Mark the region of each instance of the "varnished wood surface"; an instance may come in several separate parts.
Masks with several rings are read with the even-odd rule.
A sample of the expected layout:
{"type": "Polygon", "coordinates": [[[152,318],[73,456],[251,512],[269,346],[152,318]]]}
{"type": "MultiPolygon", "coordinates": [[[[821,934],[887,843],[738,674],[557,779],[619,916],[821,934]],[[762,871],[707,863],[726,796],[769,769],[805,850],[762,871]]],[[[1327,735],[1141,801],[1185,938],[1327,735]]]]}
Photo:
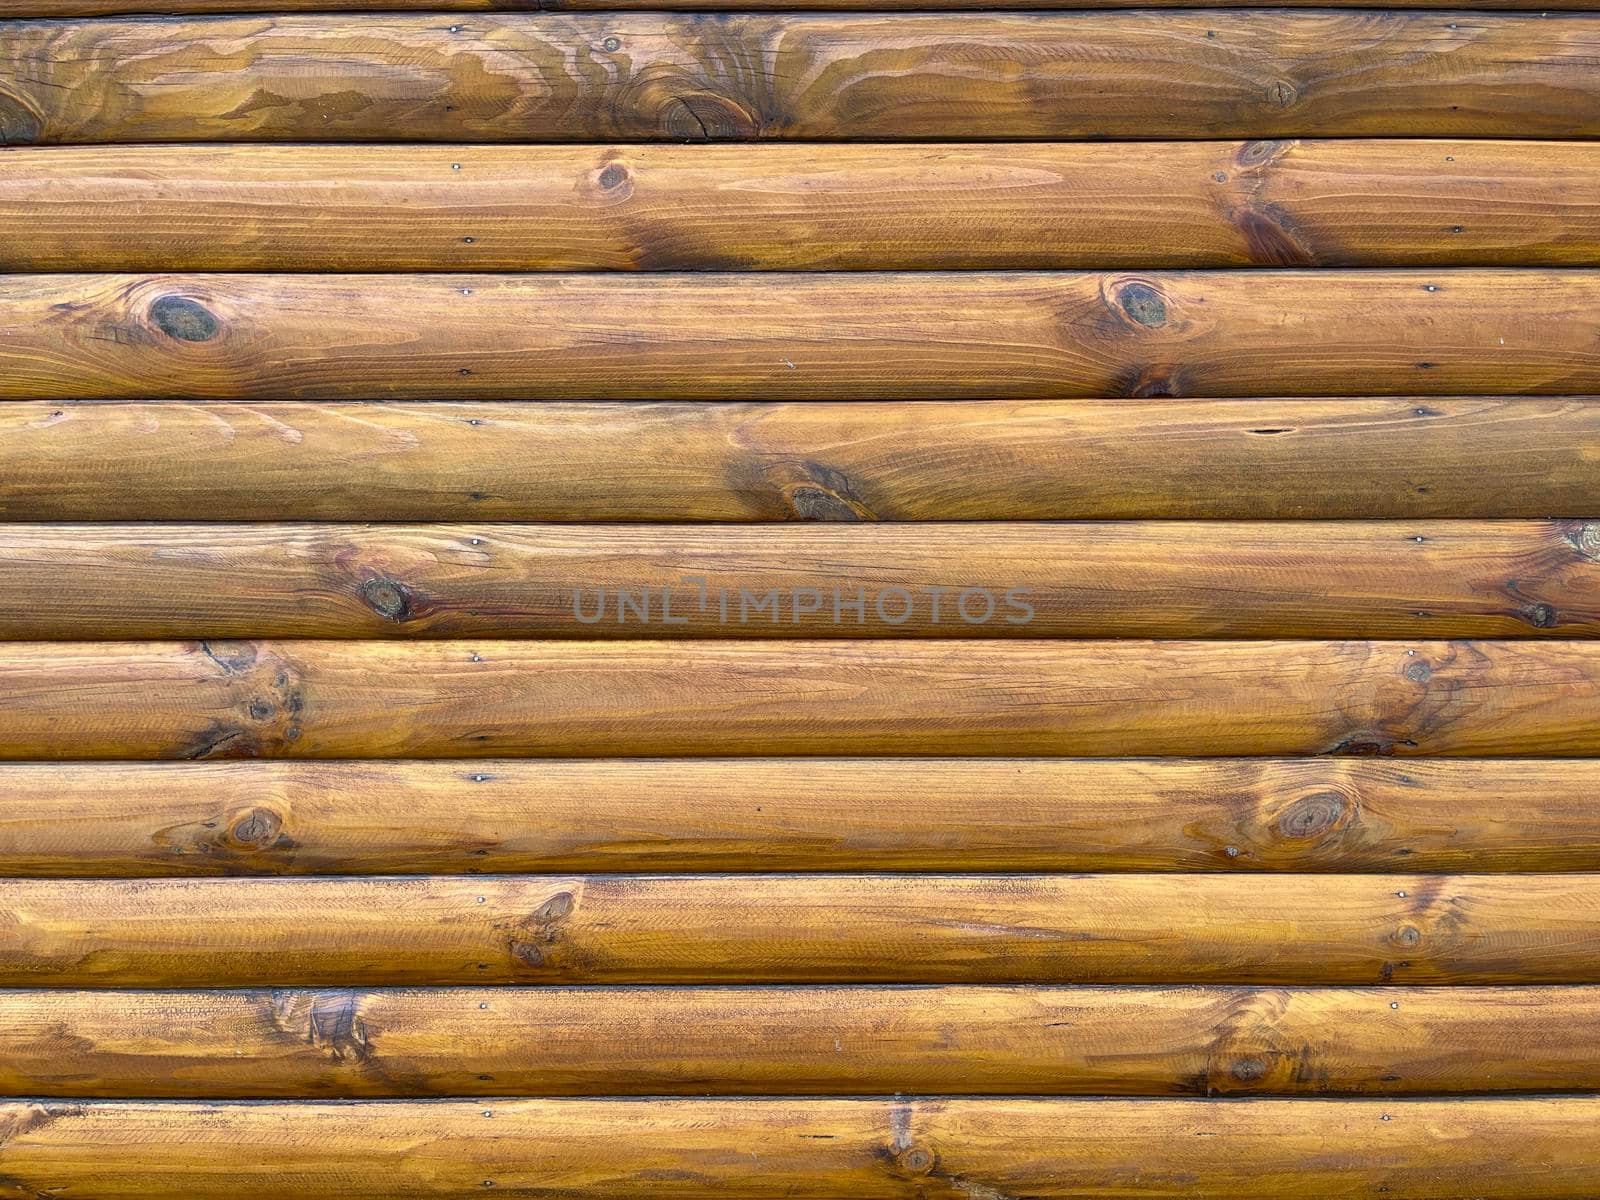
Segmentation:
{"type": "Polygon", "coordinates": [[[1450,875],[1116,874],[1092,875],[835,875],[533,876],[275,879],[0,880],[0,987],[115,987],[352,986],[538,983],[778,983],[789,982],[1371,984],[1600,983],[1600,874],[1450,875]]]}
{"type": "Polygon", "coordinates": [[[0,1151],[0,1200],[384,1200],[490,1196],[787,1200],[1593,1200],[1600,1187],[1600,303],[1600,12],[1235,7],[1012,12],[817,11],[510,11],[468,0],[464,10],[309,12],[314,0],[221,0],[196,15],[117,16],[136,0],[0,0],[0,887],[0,1151]]]}
{"type": "Polygon", "coordinates": [[[565,638],[776,637],[1096,638],[1103,637],[1586,637],[1600,635],[1600,524],[1581,522],[1232,522],[1202,522],[744,527],[667,526],[234,524],[10,525],[0,531],[0,639],[511,637],[565,638]]]}
{"type": "Polygon", "coordinates": [[[971,870],[1382,872],[1585,872],[1600,867],[1600,764],[1593,760],[1490,760],[1325,758],[1309,760],[772,759],[762,760],[614,760],[429,762],[23,763],[0,764],[0,876],[138,876],[681,871],[971,870]]]}
{"type": "MultiPolygon", "coordinates": [[[[437,11],[442,13],[533,12],[792,11],[794,0],[340,0],[340,11],[437,11]]],[[[162,14],[327,11],[333,0],[0,0],[0,18],[53,18],[148,13],[157,8],[162,14]]],[[[1192,7],[1192,0],[1004,0],[1003,4],[992,0],[806,0],[807,11],[989,11],[1192,7]]],[[[1556,0],[1549,4],[1537,4],[1530,0],[1454,0],[1449,7],[1460,10],[1495,9],[1557,11],[1590,9],[1587,0],[1556,0]]],[[[1325,8],[1362,7],[1353,0],[1278,0],[1274,8],[1325,8]]],[[[1438,8],[1442,0],[1388,0],[1385,9],[1438,8]]],[[[1218,0],[1207,7],[1223,9],[1258,7],[1261,0],[1218,0]]]]}
{"type": "Polygon", "coordinates": [[[1228,271],[1224,272],[545,275],[0,275],[0,399],[168,398],[898,399],[1042,398],[1177,395],[1572,393],[1600,391],[1600,271],[1462,269],[1458,271],[1228,271]]]}
{"type": "Polygon", "coordinates": [[[1160,518],[1571,517],[1600,514],[1600,405],[1588,398],[1393,398],[1318,400],[1088,400],[1049,402],[671,404],[661,403],[82,403],[0,402],[0,520],[216,520],[859,521],[1160,518]]]}
{"type": "Polygon", "coordinates": [[[10,1102],[0,1106],[0,1197],[22,1200],[53,1193],[125,1200],[165,1200],[177,1190],[197,1200],[246,1200],[281,1191],[287,1178],[308,1200],[392,1200],[396,1197],[477,1198],[492,1193],[611,1200],[641,1195],[691,1200],[733,1196],[745,1200],[991,1200],[1138,1196],[1176,1200],[1301,1196],[1336,1200],[1359,1190],[1400,1200],[1588,1200],[1600,1187],[1600,1160],[1593,1152],[1600,1098],[1465,1099],[1461,1100],[1242,1101],[1089,1099],[535,1100],[332,1103],[10,1102]]]}
{"type": "Polygon", "coordinates": [[[1260,141],[1223,143],[510,147],[219,146],[53,147],[0,154],[0,224],[26,226],[27,234],[0,244],[0,269],[14,271],[281,271],[1042,268],[1427,265],[1600,266],[1600,152],[1592,143],[1448,141],[1260,141]]]}
{"type": "Polygon", "coordinates": [[[558,1095],[773,1094],[1403,1095],[1424,1093],[1593,1091],[1600,1087],[1600,1051],[1591,1033],[1600,1017],[1600,987],[1258,989],[1238,987],[866,987],[333,989],[163,992],[0,991],[0,1089],[21,1096],[253,1098],[558,1095]]]}
{"type": "Polygon", "coordinates": [[[1085,641],[1011,640],[723,641],[413,641],[16,642],[0,644],[0,759],[197,759],[211,757],[376,758],[878,755],[1204,756],[1334,754],[1588,757],[1600,752],[1600,644],[1583,641],[1085,641]]]}
{"type": "Polygon", "coordinates": [[[1600,78],[1592,67],[1600,14],[1475,14],[1470,12],[1266,11],[1142,11],[1041,14],[694,15],[690,14],[326,14],[4,23],[0,32],[0,135],[9,143],[212,141],[569,141],[807,139],[1114,139],[1330,136],[1592,137],[1600,132],[1600,78]]]}

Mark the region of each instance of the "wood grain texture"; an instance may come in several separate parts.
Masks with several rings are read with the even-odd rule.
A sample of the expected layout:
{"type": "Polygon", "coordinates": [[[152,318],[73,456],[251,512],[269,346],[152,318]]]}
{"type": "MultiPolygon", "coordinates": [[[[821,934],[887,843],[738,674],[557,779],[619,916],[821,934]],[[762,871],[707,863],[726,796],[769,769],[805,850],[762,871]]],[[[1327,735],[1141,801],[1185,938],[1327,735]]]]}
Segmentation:
{"type": "Polygon", "coordinates": [[[887,399],[940,399],[1411,393],[1600,392],[1600,271],[1462,269],[1454,272],[1289,270],[1224,272],[545,275],[0,275],[0,399],[170,398],[887,399]]]}
{"type": "Polygon", "coordinates": [[[0,765],[0,875],[38,877],[568,872],[895,870],[1417,872],[1585,872],[1600,866],[1600,762],[1589,760],[1489,760],[1328,758],[1299,760],[883,760],[862,759],[477,761],[469,764],[432,762],[16,763],[0,765]]]}
{"type": "Polygon", "coordinates": [[[176,1191],[199,1200],[244,1200],[278,1192],[287,1178],[307,1200],[393,1200],[397,1197],[482,1197],[485,1192],[598,1200],[644,1195],[682,1200],[835,1200],[978,1200],[1134,1195],[1165,1200],[1233,1200],[1290,1195],[1336,1200],[1359,1190],[1401,1200],[1588,1200],[1600,1186],[1600,1161],[1592,1152],[1600,1098],[1572,1097],[1444,1100],[1121,1100],[1113,1099],[529,1100],[333,1103],[9,1102],[0,1107],[0,1195],[9,1200],[76,1193],[114,1200],[165,1200],[176,1191]]]}
{"type": "MultiPolygon", "coordinates": [[[[792,11],[794,0],[341,0],[341,11],[517,12],[741,11],[745,12],[792,11]]],[[[160,0],[159,5],[152,0],[0,0],[0,18],[55,18],[147,13],[157,6],[164,14],[327,11],[330,0],[160,0]]],[[[1187,7],[1189,0],[1005,0],[1004,4],[990,0],[807,0],[807,11],[950,11],[1099,9],[1187,7]]],[[[1455,0],[1449,7],[1460,10],[1495,9],[1557,11],[1590,9],[1587,0],[1559,0],[1539,5],[1530,0],[1455,0]]],[[[1275,8],[1326,8],[1361,7],[1352,0],[1279,0],[1275,8]]],[[[1389,0],[1386,9],[1434,8],[1439,0],[1389,0]]],[[[1261,0],[1220,0],[1210,7],[1226,9],[1258,6],[1261,0]]]]}
{"type": "Polygon", "coordinates": [[[327,14],[0,24],[0,138],[9,143],[208,141],[568,141],[808,139],[1073,139],[1337,136],[1592,137],[1600,132],[1600,78],[1592,67],[1600,15],[1433,12],[1155,11],[1042,14],[718,15],[658,14],[327,14]]]}
{"type": "Polygon", "coordinates": [[[1207,522],[739,527],[669,526],[231,524],[11,525],[0,531],[0,640],[283,637],[793,638],[1404,637],[1600,636],[1600,525],[1581,522],[1232,522],[1207,522]]]}
{"type": "Polygon", "coordinates": [[[55,147],[0,154],[0,224],[26,226],[27,234],[0,244],[0,271],[293,271],[761,269],[796,270],[1435,265],[1600,266],[1600,149],[1591,143],[1447,141],[1286,141],[1153,144],[503,147],[221,146],[55,147]]]}
{"type": "Polygon", "coordinates": [[[212,757],[375,758],[882,755],[1202,756],[1336,754],[1587,757],[1600,752],[1600,644],[1582,641],[1324,642],[886,640],[865,641],[285,641],[0,643],[0,760],[193,759],[212,757]]]}
{"type": "Polygon", "coordinates": [[[1401,398],[1319,400],[1091,400],[1043,402],[663,404],[461,403],[0,403],[0,520],[196,520],[877,521],[1163,518],[1573,517],[1600,512],[1600,404],[1580,398],[1401,398]]]}
{"type": "Polygon", "coordinates": [[[0,986],[76,988],[446,985],[522,983],[1007,983],[1446,984],[1600,983],[1600,874],[1448,875],[835,875],[525,876],[273,879],[0,880],[0,986]]]}
{"type": "Polygon", "coordinates": [[[1328,989],[971,987],[483,988],[360,991],[347,989],[174,992],[0,991],[0,1086],[11,1096],[261,1098],[517,1095],[835,1094],[1392,1095],[1594,1090],[1600,1086],[1600,1051],[1591,1032],[1600,1018],[1600,987],[1493,987],[1328,989]]]}

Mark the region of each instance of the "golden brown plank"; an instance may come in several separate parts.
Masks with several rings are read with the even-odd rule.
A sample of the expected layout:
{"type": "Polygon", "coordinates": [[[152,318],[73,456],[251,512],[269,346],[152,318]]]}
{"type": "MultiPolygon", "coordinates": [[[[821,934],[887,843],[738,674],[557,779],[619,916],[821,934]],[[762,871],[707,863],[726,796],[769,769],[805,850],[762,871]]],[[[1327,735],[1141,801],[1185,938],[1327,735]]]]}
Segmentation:
{"type": "Polygon", "coordinates": [[[530,983],[743,983],[914,982],[942,983],[1513,984],[1600,983],[1600,874],[1442,875],[1227,874],[526,876],[275,879],[0,880],[0,987],[113,987],[358,986],[530,983]]]}
{"type": "Polygon", "coordinates": [[[15,271],[288,271],[773,269],[790,270],[1422,265],[1595,266],[1600,253],[1600,149],[1589,143],[1460,141],[1289,141],[1281,142],[1086,144],[509,147],[219,146],[56,147],[0,154],[0,223],[28,230],[0,246],[0,269],[15,271]]]}
{"type": "Polygon", "coordinates": [[[769,637],[1485,637],[1600,636],[1600,523],[1443,521],[1439,522],[1214,522],[738,527],[672,526],[220,524],[12,525],[0,530],[0,640],[441,636],[572,638],[769,637]]]}
{"type": "Polygon", "coordinates": [[[874,640],[724,641],[287,641],[0,643],[0,759],[191,759],[211,757],[373,758],[863,755],[1203,756],[1333,754],[1586,757],[1600,753],[1600,644],[1585,641],[1309,642],[874,640]]]}
{"type": "Polygon", "coordinates": [[[1323,400],[1091,400],[1056,402],[689,404],[133,403],[0,403],[0,518],[10,520],[196,520],[881,521],[1124,518],[1570,517],[1600,512],[1600,404],[1581,398],[1401,398],[1323,400]]]}
{"type": "Polygon", "coordinates": [[[1600,762],[1590,760],[1323,759],[1302,760],[635,760],[423,762],[13,763],[0,766],[0,876],[130,876],[779,870],[1026,871],[1592,871],[1600,861],[1600,762]]]}
{"type": "Polygon", "coordinates": [[[1193,395],[1600,392],[1600,271],[1462,269],[1450,272],[1285,270],[1256,272],[537,275],[0,275],[0,399],[224,398],[867,399],[1193,395]]]}
{"type": "Polygon", "coordinates": [[[1600,987],[1492,987],[1331,989],[971,987],[501,988],[360,991],[343,989],[174,992],[0,991],[0,1089],[26,1096],[261,1098],[431,1096],[891,1093],[1186,1095],[1395,1095],[1468,1092],[1593,1091],[1600,1087],[1600,1051],[1591,1033],[1600,1016],[1600,987]]]}
{"type": "MultiPolygon", "coordinates": [[[[341,11],[431,11],[468,13],[525,10],[544,12],[627,11],[788,11],[795,7],[791,0],[465,0],[340,0],[341,11]]],[[[165,14],[326,11],[330,0],[19,0],[17,0],[0,0],[0,18],[49,18],[149,13],[155,7],[165,14]]],[[[1191,0],[807,0],[806,11],[949,11],[1098,9],[1186,7],[1191,0]]],[[[1529,0],[1453,0],[1451,8],[1465,10],[1488,9],[1585,10],[1591,7],[1586,0],[1556,0],[1549,4],[1536,4],[1529,0]]],[[[1273,7],[1358,8],[1354,0],[1279,0],[1273,7]]],[[[1385,7],[1395,9],[1436,7],[1439,0],[1389,0],[1385,7]]],[[[1219,0],[1215,8],[1250,8],[1261,0],[1219,0]]]]}
{"type": "Polygon", "coordinates": [[[1593,1153],[1600,1098],[1281,1101],[1060,1099],[560,1100],[381,1103],[7,1103],[0,1107],[0,1195],[25,1200],[41,1195],[90,1195],[107,1200],[244,1200],[283,1192],[285,1179],[307,1200],[393,1200],[397,1197],[478,1198],[487,1192],[607,1200],[643,1195],[684,1200],[737,1197],[747,1200],[878,1200],[1138,1197],[1213,1200],[1291,1195],[1336,1200],[1356,1192],[1403,1200],[1586,1200],[1600,1188],[1600,1158],[1593,1153]]]}
{"type": "Polygon", "coordinates": [[[1046,14],[697,15],[691,14],[334,14],[6,23],[0,26],[0,137],[11,143],[198,141],[569,141],[808,139],[1071,139],[1337,136],[1592,137],[1600,132],[1600,80],[1592,62],[1600,15],[1443,12],[1298,12],[1256,10],[1091,12],[1046,14]]]}

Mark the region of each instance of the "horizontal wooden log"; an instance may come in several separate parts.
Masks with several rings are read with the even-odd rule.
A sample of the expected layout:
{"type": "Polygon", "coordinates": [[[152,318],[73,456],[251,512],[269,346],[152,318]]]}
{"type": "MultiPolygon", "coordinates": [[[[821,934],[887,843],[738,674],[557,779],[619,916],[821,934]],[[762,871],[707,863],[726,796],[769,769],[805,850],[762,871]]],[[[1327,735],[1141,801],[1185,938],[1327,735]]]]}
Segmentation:
{"type": "Polygon", "coordinates": [[[77,988],[446,985],[524,983],[942,983],[1515,984],[1600,983],[1600,874],[1467,875],[775,875],[529,876],[274,879],[0,880],[0,986],[77,988]]]}
{"type": "Polygon", "coordinates": [[[321,638],[444,636],[571,638],[772,637],[1383,637],[1600,636],[1600,523],[1446,522],[1206,522],[748,527],[628,526],[231,524],[11,525],[0,532],[0,639],[321,638]]]}
{"type": "Polygon", "coordinates": [[[1327,642],[883,640],[862,641],[287,641],[0,643],[0,759],[194,759],[212,757],[370,758],[886,755],[1199,756],[1341,754],[1588,757],[1600,753],[1600,644],[1585,641],[1327,642]]]}
{"type": "Polygon", "coordinates": [[[566,141],[809,139],[1072,139],[1339,136],[1590,137],[1600,133],[1600,81],[1592,67],[1600,15],[1155,10],[1037,14],[727,15],[659,14],[326,14],[4,23],[0,33],[0,139],[10,143],[257,141],[566,141]]]}
{"type": "MultiPolygon", "coordinates": [[[[455,13],[526,11],[545,12],[717,11],[762,12],[794,10],[793,0],[340,0],[340,11],[437,11],[455,13]]],[[[328,11],[329,0],[158,0],[0,0],[0,18],[56,18],[148,13],[157,7],[163,14],[328,11]]],[[[807,0],[806,11],[1005,11],[1188,7],[1192,0],[807,0]]],[[[1588,0],[1556,0],[1549,4],[1537,4],[1530,0],[1452,0],[1450,8],[1461,10],[1492,9],[1558,11],[1591,9],[1588,0]]],[[[1327,8],[1360,7],[1355,0],[1278,0],[1274,8],[1327,8]]],[[[1438,0],[1387,0],[1386,9],[1436,8],[1438,0]]],[[[1217,0],[1216,8],[1247,8],[1260,4],[1260,0],[1217,0]]]]}
{"type": "Polygon", "coordinates": [[[165,146],[20,148],[0,157],[0,223],[29,230],[0,246],[0,271],[291,271],[772,269],[798,270],[1427,265],[1596,266],[1600,257],[1600,149],[1589,143],[1461,141],[1289,141],[1266,143],[661,146],[553,147],[165,146]]]}
{"type": "Polygon", "coordinates": [[[896,1099],[530,1100],[333,1103],[11,1102],[0,1105],[2,1196],[83,1194],[114,1200],[164,1200],[175,1192],[201,1200],[242,1200],[281,1191],[287,1178],[306,1200],[392,1200],[396,1197],[481,1197],[486,1191],[603,1200],[639,1195],[688,1200],[735,1196],[747,1200],[910,1200],[932,1196],[1003,1200],[1023,1196],[1065,1200],[1124,1193],[1136,1178],[1139,1197],[1222,1200],[1289,1195],[1335,1199],[1358,1189],[1401,1200],[1587,1200],[1600,1185],[1600,1160],[1592,1151],[1600,1098],[1316,1101],[977,1099],[896,1099]]]}
{"type": "Polygon", "coordinates": [[[542,275],[0,275],[0,399],[142,398],[251,399],[427,398],[642,399],[940,399],[1514,392],[1564,394],[1600,390],[1600,271],[1462,269],[1453,272],[1288,270],[1255,272],[542,275]]]}
{"type": "Polygon", "coordinates": [[[428,762],[18,763],[0,765],[0,876],[142,876],[560,872],[889,870],[906,871],[1592,871],[1600,857],[1600,762],[1593,760],[1310,759],[1306,760],[636,760],[428,762]]]}
{"type": "Polygon", "coordinates": [[[424,990],[0,991],[0,1087],[13,1096],[265,1098],[514,1095],[841,1094],[1394,1095],[1473,1092],[1593,1091],[1600,1087],[1600,1050],[1591,1033],[1600,1017],[1600,987],[1493,987],[1328,989],[971,987],[479,988],[424,990]]]}
{"type": "Polygon", "coordinates": [[[642,1195],[683,1200],[738,1197],[744,1200],[918,1200],[922,1197],[1067,1200],[1124,1194],[1167,1200],[1219,1200],[1290,1195],[1336,1200],[1357,1190],[1400,1200],[1588,1200],[1600,1187],[1600,1158],[1593,1153],[1600,1103],[1596,1097],[1433,1100],[1322,1100],[907,1099],[503,1100],[338,1103],[8,1102],[0,1106],[0,1196],[25,1200],[41,1195],[92,1195],[103,1200],[245,1200],[282,1191],[287,1179],[305,1200],[465,1199],[495,1193],[609,1200],[642,1195]]]}
{"type": "Polygon", "coordinates": [[[0,519],[63,521],[135,519],[195,520],[880,521],[1037,519],[1541,517],[1600,513],[1600,403],[1572,398],[1356,398],[1335,400],[1115,400],[1047,402],[668,404],[159,403],[0,403],[0,519]]]}

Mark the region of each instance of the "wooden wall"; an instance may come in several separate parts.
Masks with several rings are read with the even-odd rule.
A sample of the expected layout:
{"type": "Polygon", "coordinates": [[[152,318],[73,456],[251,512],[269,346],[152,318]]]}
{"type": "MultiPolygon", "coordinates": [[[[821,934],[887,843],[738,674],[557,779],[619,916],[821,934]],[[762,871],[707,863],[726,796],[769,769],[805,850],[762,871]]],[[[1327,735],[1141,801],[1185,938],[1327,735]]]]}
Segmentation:
{"type": "Polygon", "coordinates": [[[685,0],[161,0],[0,0],[0,1200],[529,1199],[800,1200],[1594,1200],[1600,1191],[1600,12],[1587,0],[1392,0],[1383,8],[958,0],[685,0]]]}

